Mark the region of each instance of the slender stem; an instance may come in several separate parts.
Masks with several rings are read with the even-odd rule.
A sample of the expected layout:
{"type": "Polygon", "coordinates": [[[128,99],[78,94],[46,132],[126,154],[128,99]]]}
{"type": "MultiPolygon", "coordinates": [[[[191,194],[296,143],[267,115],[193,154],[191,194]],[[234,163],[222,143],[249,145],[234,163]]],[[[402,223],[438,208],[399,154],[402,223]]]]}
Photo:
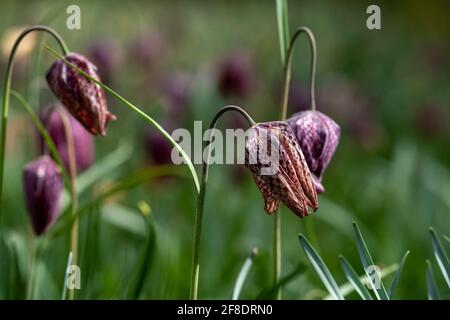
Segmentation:
{"type": "Polygon", "coordinates": [[[34,237],[32,237],[31,250],[31,260],[29,276],[27,286],[27,291],[26,296],[27,300],[29,300],[33,299],[34,289],[35,268],[36,263],[37,247],[37,241],[39,240],[34,237]]]}
{"type": "MultiPolygon", "coordinates": [[[[288,49],[287,56],[284,67],[284,84],[281,102],[281,114],[280,116],[282,121],[286,120],[287,116],[288,101],[289,95],[289,88],[291,76],[292,62],[294,44],[301,33],[306,33],[310,42],[311,52],[310,86],[310,96],[311,110],[316,110],[315,95],[315,78],[317,54],[315,37],[309,28],[303,26],[298,28],[292,37],[288,49]]],[[[278,287],[276,294],[276,299],[281,299],[281,288],[278,284],[281,274],[281,209],[274,217],[273,251],[274,249],[273,260],[274,258],[273,266],[274,270],[273,274],[274,280],[274,287],[278,287]]]]}
{"type": "MultiPolygon", "coordinates": [[[[59,114],[62,120],[64,128],[67,144],[69,164],[70,186],[70,191],[72,200],[71,204],[71,208],[72,224],[70,245],[71,249],[72,257],[72,264],[77,266],[78,254],[78,230],[79,222],[77,216],[78,199],[77,198],[76,181],[77,171],[75,154],[74,139],[72,129],[68,115],[64,109],[57,107],[56,110],[59,114]]],[[[71,289],[69,292],[69,300],[73,300],[75,297],[75,289],[71,289]]]]}
{"type": "Polygon", "coordinates": [[[4,160],[5,154],[5,148],[7,128],[7,123],[9,107],[9,99],[13,66],[14,58],[19,45],[24,37],[30,33],[36,31],[41,31],[50,34],[59,44],[64,55],[68,53],[68,50],[66,44],[57,32],[50,28],[45,26],[37,25],[38,26],[33,26],[26,29],[18,36],[11,50],[8,61],[5,76],[3,90],[2,111],[0,145],[0,224],[3,217],[2,203],[3,195],[4,160]]]}
{"type": "Polygon", "coordinates": [[[309,28],[303,26],[303,27],[298,28],[292,37],[290,43],[288,50],[286,62],[284,69],[284,85],[282,98],[281,105],[281,119],[285,120],[287,116],[287,108],[289,93],[289,87],[291,76],[292,60],[294,45],[298,37],[301,33],[305,33],[308,37],[310,43],[311,51],[311,58],[310,81],[310,100],[311,106],[309,107],[313,110],[317,109],[316,108],[315,95],[315,80],[316,64],[317,56],[316,43],[315,38],[312,32],[309,28]]]}
{"type": "MultiPolygon", "coordinates": [[[[190,294],[190,299],[196,300],[198,295],[199,267],[200,269],[199,260],[199,252],[202,228],[203,213],[204,207],[206,188],[208,176],[210,159],[211,153],[210,144],[212,141],[213,130],[210,130],[210,137],[209,137],[205,147],[207,156],[206,161],[203,161],[202,170],[202,174],[200,182],[200,191],[197,200],[197,207],[195,219],[194,239],[192,261],[191,289],[190,294]]],[[[212,120],[209,129],[214,129],[220,117],[227,111],[236,111],[246,118],[250,125],[255,125],[255,122],[248,113],[241,108],[236,106],[230,105],[222,108],[218,111],[212,120]]]]}

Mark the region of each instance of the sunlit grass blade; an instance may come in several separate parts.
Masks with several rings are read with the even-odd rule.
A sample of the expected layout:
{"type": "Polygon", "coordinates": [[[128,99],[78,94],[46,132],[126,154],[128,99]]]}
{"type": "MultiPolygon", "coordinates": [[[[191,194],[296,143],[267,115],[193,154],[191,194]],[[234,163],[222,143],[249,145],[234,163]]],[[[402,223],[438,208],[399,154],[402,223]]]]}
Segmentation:
{"type": "MultiPolygon", "coordinates": [[[[398,270],[398,264],[394,264],[382,269],[380,272],[380,278],[383,279],[398,270]]],[[[347,282],[339,287],[339,290],[344,298],[355,290],[354,286],[351,283],[347,282]]],[[[359,278],[360,282],[365,286],[369,286],[369,281],[366,275],[365,274],[361,276],[359,276],[359,278]]],[[[325,297],[324,296],[324,300],[334,300],[333,296],[329,295],[325,297]]]]}
{"type": "Polygon", "coordinates": [[[328,268],[325,264],[321,257],[318,255],[316,251],[302,234],[299,234],[299,240],[302,247],[307,257],[310,262],[326,288],[333,297],[337,300],[344,300],[344,299],[339,290],[339,288],[335,280],[331,274],[328,268]]]}
{"type": "Polygon", "coordinates": [[[246,259],[240,271],[236,281],[235,284],[232,295],[232,300],[238,300],[244,283],[250,270],[253,263],[254,258],[258,255],[258,250],[255,246],[255,248],[253,248],[251,252],[246,259]]]}
{"type": "Polygon", "coordinates": [[[72,263],[72,252],[70,252],[68,256],[67,264],[66,266],[64,278],[63,289],[61,297],[61,300],[66,300],[67,293],[68,289],[67,287],[68,279],[68,271],[72,263]]]}
{"type": "Polygon", "coordinates": [[[276,0],[277,25],[278,29],[279,40],[282,64],[285,65],[286,57],[288,49],[290,38],[288,18],[288,13],[287,0],[276,0]]]}
{"type": "Polygon", "coordinates": [[[450,288],[450,265],[449,260],[433,228],[430,227],[429,231],[432,239],[432,244],[434,255],[436,259],[441,272],[446,282],[448,287],[450,288]]]}
{"type": "Polygon", "coordinates": [[[438,290],[437,287],[434,275],[431,264],[429,260],[426,261],[427,265],[426,277],[427,289],[428,299],[431,300],[438,300],[440,299],[440,295],[438,290]]]}
{"type": "Polygon", "coordinates": [[[197,174],[191,160],[184,150],[171,136],[165,129],[160,126],[158,122],[144,112],[139,108],[120,95],[112,89],[106,85],[96,79],[92,77],[82,70],[73,64],[68,61],[60,54],[58,52],[47,45],[45,45],[46,48],[72,68],[86,78],[94,82],[98,85],[132,110],[137,113],[149,123],[156,128],[173,147],[177,150],[184,160],[185,164],[187,164],[193,179],[196,189],[198,194],[200,190],[200,186],[197,174]]]}
{"type": "Polygon", "coordinates": [[[339,260],[342,268],[348,280],[353,286],[357,292],[363,300],[372,300],[372,297],[366,286],[362,283],[354,269],[344,256],[340,255],[342,256],[339,256],[339,260]]]}
{"type": "Polygon", "coordinates": [[[389,300],[389,297],[378,273],[374,263],[360,231],[358,225],[354,221],[353,225],[355,233],[358,253],[366,274],[369,279],[375,294],[378,300],[389,300]]]}
{"type": "Polygon", "coordinates": [[[393,297],[394,292],[398,284],[401,274],[410,251],[408,250],[404,255],[402,259],[399,267],[396,273],[395,274],[388,291],[389,298],[392,299],[393,297]]]}

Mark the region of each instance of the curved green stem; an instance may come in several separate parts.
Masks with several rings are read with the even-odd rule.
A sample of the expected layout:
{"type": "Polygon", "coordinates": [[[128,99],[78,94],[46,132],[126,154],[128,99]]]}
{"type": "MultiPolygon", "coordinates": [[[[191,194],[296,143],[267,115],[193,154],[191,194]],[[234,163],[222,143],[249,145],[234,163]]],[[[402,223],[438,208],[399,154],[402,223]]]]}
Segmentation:
{"type": "Polygon", "coordinates": [[[200,190],[200,186],[196,172],[194,167],[189,157],[180,145],[171,137],[169,133],[162,128],[156,121],[136,106],[120,95],[112,89],[106,85],[96,79],[92,77],[82,70],[73,64],[68,61],[62,56],[49,46],[45,47],[54,54],[61,59],[68,65],[79,73],[86,78],[92,81],[101,87],[106,91],[111,94],[117,99],[133,111],[138,114],[157,129],[172,146],[176,148],[183,158],[185,162],[188,166],[196,187],[197,192],[201,191],[200,190]]]}
{"type": "Polygon", "coordinates": [[[59,44],[64,55],[69,52],[65,43],[58,33],[49,27],[37,25],[39,26],[33,26],[26,29],[18,36],[11,50],[8,61],[5,76],[3,89],[2,112],[0,146],[0,223],[3,216],[2,204],[3,194],[4,161],[5,155],[6,132],[9,107],[9,99],[13,66],[14,58],[17,50],[22,40],[30,33],[36,31],[41,31],[50,34],[59,44]]]}
{"type": "MultiPolygon", "coordinates": [[[[79,222],[77,216],[78,200],[76,186],[77,169],[76,164],[76,158],[75,153],[74,138],[68,114],[64,109],[58,107],[55,109],[57,113],[58,112],[62,120],[64,129],[67,146],[69,165],[70,183],[69,187],[72,201],[71,202],[71,215],[73,220],[72,225],[70,243],[72,258],[72,264],[77,266],[78,254],[78,228],[79,222]]],[[[71,289],[69,292],[69,300],[73,300],[75,297],[75,289],[71,289]]]]}
{"type": "MultiPolygon", "coordinates": [[[[316,110],[315,95],[315,78],[317,54],[316,49],[316,43],[315,38],[311,30],[307,27],[301,26],[303,27],[298,28],[292,37],[288,48],[286,61],[284,67],[284,84],[281,102],[281,114],[280,116],[282,121],[286,120],[287,116],[288,101],[289,95],[289,88],[291,76],[292,62],[294,44],[301,33],[306,33],[310,42],[311,50],[310,90],[310,96],[311,110],[316,110]]],[[[279,210],[274,219],[273,250],[274,250],[273,257],[273,275],[274,287],[278,284],[281,274],[281,211],[279,210]]],[[[276,294],[276,299],[281,299],[281,288],[279,287],[276,294]]]]}
{"type": "Polygon", "coordinates": [[[298,28],[292,37],[290,43],[288,50],[286,62],[284,68],[284,83],[282,99],[281,104],[281,119],[285,120],[287,116],[287,106],[289,94],[289,86],[291,77],[292,61],[293,51],[294,45],[298,37],[301,33],[305,33],[308,37],[310,43],[311,49],[311,58],[310,81],[310,100],[311,106],[309,107],[313,110],[317,109],[316,108],[315,97],[315,80],[316,64],[317,56],[316,43],[315,38],[311,30],[307,27],[301,26],[303,27],[298,28]]]}
{"type": "Polygon", "coordinates": [[[209,128],[210,130],[210,135],[207,140],[205,148],[207,148],[206,152],[207,156],[206,161],[203,162],[202,169],[202,173],[200,185],[200,191],[197,200],[197,207],[195,219],[194,239],[192,261],[191,287],[190,294],[190,299],[196,300],[198,295],[199,267],[199,250],[201,237],[203,213],[204,207],[206,188],[208,177],[210,157],[211,155],[210,143],[212,142],[213,129],[214,129],[219,119],[225,112],[232,111],[238,112],[243,116],[244,116],[251,126],[255,125],[255,122],[247,112],[241,108],[236,106],[230,105],[222,108],[218,111],[212,120],[209,128]]]}

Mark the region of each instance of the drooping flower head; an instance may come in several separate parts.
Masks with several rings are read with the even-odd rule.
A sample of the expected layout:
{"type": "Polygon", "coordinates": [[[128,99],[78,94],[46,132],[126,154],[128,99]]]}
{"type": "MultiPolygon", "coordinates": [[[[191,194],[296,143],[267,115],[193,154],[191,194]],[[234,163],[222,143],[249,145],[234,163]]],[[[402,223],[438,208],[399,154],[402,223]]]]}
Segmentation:
{"type": "Polygon", "coordinates": [[[26,165],[23,172],[24,186],[24,191],[26,200],[26,204],[34,232],[37,236],[43,234],[55,221],[59,213],[63,183],[59,168],[49,156],[43,155],[36,160],[26,165]]]}
{"type": "MultiPolygon", "coordinates": [[[[106,135],[106,129],[107,125],[110,120],[115,120],[116,118],[112,113],[108,111],[106,97],[105,93],[101,87],[92,81],[84,77],[62,60],[57,60],[52,65],[47,73],[47,81],[52,91],[62,103],[79,122],[93,135],[106,135]]],[[[96,68],[88,59],[81,55],[76,53],[70,53],[64,58],[69,62],[73,64],[96,80],[100,80],[96,68]]]]}
{"type": "Polygon", "coordinates": [[[256,183],[264,198],[266,212],[270,214],[276,212],[281,201],[299,217],[306,217],[309,213],[309,208],[315,211],[319,205],[316,190],[309,170],[302,152],[295,136],[288,124],[281,121],[276,121],[257,124],[249,130],[245,148],[246,156],[246,161],[245,165],[251,170],[256,183]]]}
{"type": "Polygon", "coordinates": [[[313,180],[319,193],[326,191],[321,183],[324,171],[332,159],[338,144],[340,135],[340,128],[335,121],[319,111],[303,111],[295,114],[287,120],[295,135],[302,151],[309,169],[313,175],[313,180]]]}
{"type": "MultiPolygon", "coordinates": [[[[66,136],[66,132],[62,116],[66,116],[69,121],[71,136],[74,146],[76,164],[77,172],[81,172],[90,167],[93,162],[94,156],[94,141],[93,137],[75,118],[71,116],[61,104],[57,103],[48,109],[41,112],[40,117],[42,122],[46,128],[56,147],[60,155],[65,168],[69,172],[69,163],[68,140],[66,136]]],[[[41,152],[45,152],[47,148],[41,135],[39,136],[40,140],[41,152]]]]}

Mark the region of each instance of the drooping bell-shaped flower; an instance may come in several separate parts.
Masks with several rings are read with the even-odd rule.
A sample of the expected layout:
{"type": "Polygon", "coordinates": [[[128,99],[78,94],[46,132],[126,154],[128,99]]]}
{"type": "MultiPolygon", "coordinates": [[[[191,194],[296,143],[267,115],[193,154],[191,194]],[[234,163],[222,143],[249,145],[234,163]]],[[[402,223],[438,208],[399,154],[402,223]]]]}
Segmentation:
{"type": "Polygon", "coordinates": [[[60,170],[54,162],[49,156],[45,155],[40,157],[36,160],[26,165],[23,172],[24,186],[24,191],[26,200],[26,204],[34,232],[37,236],[43,234],[55,221],[59,213],[60,207],[60,201],[63,187],[63,183],[60,170]]]}
{"type": "MultiPolygon", "coordinates": [[[[70,171],[69,162],[69,152],[68,148],[69,142],[66,136],[66,129],[64,125],[64,121],[62,117],[65,116],[68,121],[72,142],[73,140],[77,172],[81,172],[90,167],[94,159],[94,141],[93,137],[75,118],[71,116],[61,104],[57,103],[56,105],[41,113],[40,116],[42,122],[46,128],[56,147],[61,157],[61,159],[67,171],[70,171]]],[[[41,153],[47,149],[42,137],[40,136],[41,153]]]]}
{"type": "Polygon", "coordinates": [[[316,187],[318,193],[324,192],[325,190],[321,182],[325,170],[329,164],[336,150],[339,141],[340,133],[340,128],[336,122],[324,114],[318,111],[314,111],[310,110],[297,113],[287,120],[295,135],[302,151],[309,169],[313,176],[313,181],[316,187]]]}
{"type": "MultiPolygon", "coordinates": [[[[106,97],[104,90],[97,84],[81,75],[74,69],[62,60],[57,60],[52,65],[46,75],[47,81],[52,91],[62,103],[79,122],[93,135],[106,135],[106,128],[109,121],[117,119],[114,115],[108,111],[106,97]]],[[[100,80],[96,68],[87,58],[77,53],[70,53],[64,58],[69,62],[73,64],[96,80],[100,80]]]]}
{"type": "Polygon", "coordinates": [[[245,165],[252,171],[254,179],[264,198],[266,212],[270,214],[276,212],[281,201],[299,217],[306,217],[309,213],[309,208],[315,211],[319,206],[316,189],[304,157],[296,138],[292,130],[286,122],[278,121],[270,122],[260,123],[249,129],[245,147],[246,157],[245,165]]]}

